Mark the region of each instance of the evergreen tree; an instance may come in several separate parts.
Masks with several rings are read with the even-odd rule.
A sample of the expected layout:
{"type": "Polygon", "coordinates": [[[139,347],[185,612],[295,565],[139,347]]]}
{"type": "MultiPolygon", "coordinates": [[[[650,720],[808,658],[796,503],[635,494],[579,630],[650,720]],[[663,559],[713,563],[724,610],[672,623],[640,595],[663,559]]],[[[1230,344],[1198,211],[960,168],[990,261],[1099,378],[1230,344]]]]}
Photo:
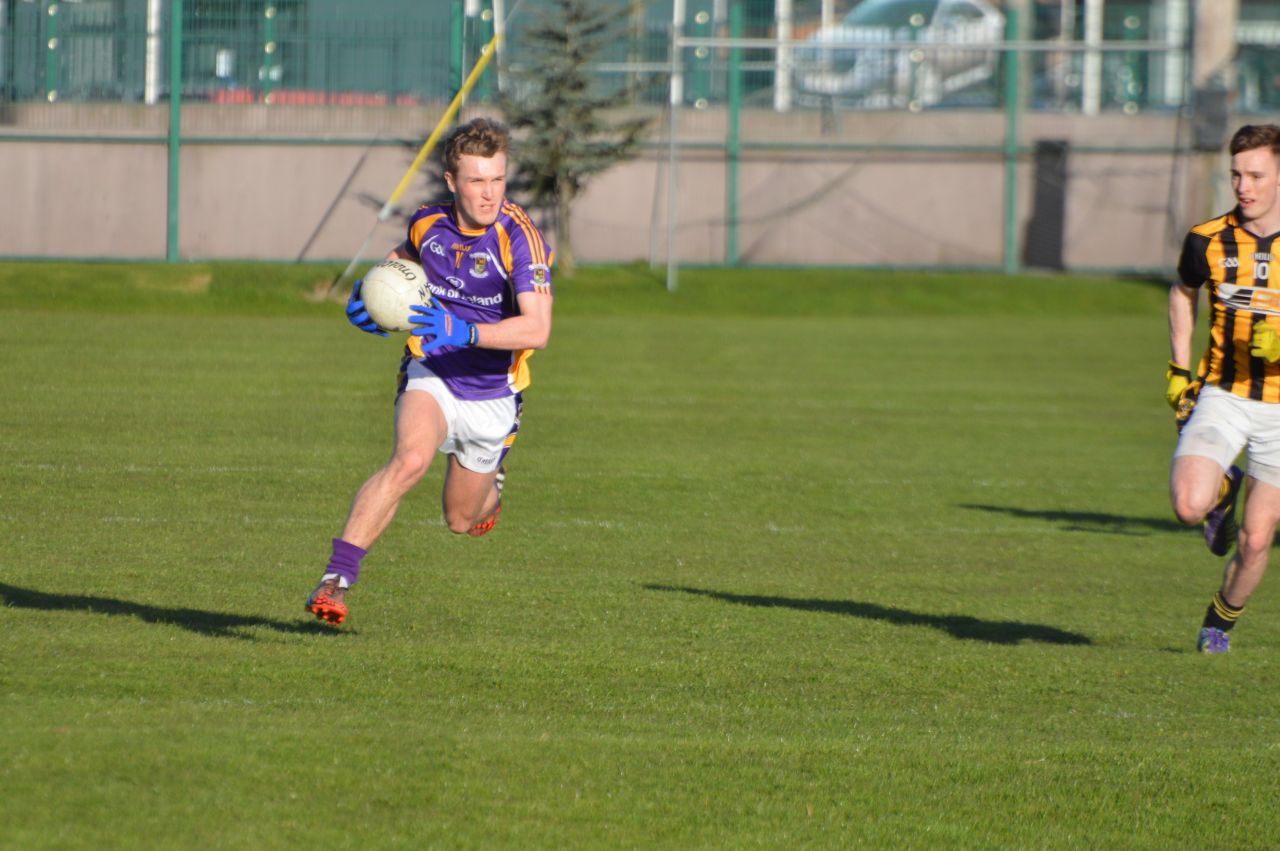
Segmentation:
{"type": "Polygon", "coordinates": [[[527,190],[534,206],[554,209],[556,263],[563,273],[572,274],[575,264],[572,243],[571,204],[591,177],[633,156],[648,118],[610,119],[605,113],[629,100],[625,89],[606,90],[592,69],[605,49],[624,41],[627,16],[619,14],[616,1],[610,5],[596,0],[546,0],[533,25],[520,28],[520,54],[509,71],[510,84],[501,99],[503,115],[516,136],[521,186],[527,190]]]}

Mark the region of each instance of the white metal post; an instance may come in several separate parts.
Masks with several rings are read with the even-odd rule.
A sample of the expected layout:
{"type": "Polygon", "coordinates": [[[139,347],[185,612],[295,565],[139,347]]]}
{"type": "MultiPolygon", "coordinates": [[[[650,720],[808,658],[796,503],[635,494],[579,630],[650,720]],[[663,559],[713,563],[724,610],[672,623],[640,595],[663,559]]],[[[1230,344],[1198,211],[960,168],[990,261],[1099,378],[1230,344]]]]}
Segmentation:
{"type": "Polygon", "coordinates": [[[144,102],[149,105],[154,105],[159,99],[160,66],[162,51],[161,38],[162,0],[148,0],[147,5],[144,80],[144,102]]]}
{"type": "Polygon", "coordinates": [[[792,105],[792,56],[793,48],[790,44],[793,32],[793,9],[792,0],[776,0],[775,17],[777,46],[775,52],[774,105],[775,112],[788,112],[792,105]]]}
{"type": "Polygon", "coordinates": [[[1162,70],[1160,99],[1163,104],[1170,106],[1180,106],[1184,101],[1184,92],[1187,76],[1186,54],[1183,48],[1188,44],[1189,24],[1189,13],[1188,0],[1166,0],[1163,9],[1164,39],[1169,49],[1162,55],[1157,55],[1162,70]]]}
{"type": "Polygon", "coordinates": [[[506,16],[505,11],[505,0],[492,0],[492,5],[494,33],[497,39],[495,43],[495,69],[498,92],[505,92],[505,65],[504,61],[506,16]]]}
{"type": "MultiPolygon", "coordinates": [[[[481,13],[481,0],[463,0],[463,12],[464,16],[462,46],[462,66],[464,70],[471,67],[473,63],[469,55],[468,48],[472,41],[479,25],[478,19],[481,13]]],[[[462,105],[466,105],[465,99],[462,105]]]]}
{"type": "MultiPolygon", "coordinates": [[[[1073,62],[1072,54],[1065,50],[1055,56],[1055,68],[1053,77],[1054,91],[1057,103],[1065,103],[1068,84],[1068,78],[1073,62]]],[[[1063,2],[1059,11],[1059,28],[1057,41],[1065,45],[1075,42],[1075,8],[1074,3],[1063,2]]]]}
{"type": "Polygon", "coordinates": [[[683,33],[683,26],[686,14],[686,7],[685,0],[673,0],[673,14],[671,34],[670,103],[675,104],[683,101],[683,79],[681,58],[678,54],[677,42],[683,33]]]}
{"type": "Polygon", "coordinates": [[[671,61],[668,142],[667,207],[667,289],[674,292],[677,287],[678,269],[678,252],[676,242],[678,211],[677,183],[678,153],[678,134],[679,112],[683,99],[682,48],[680,44],[686,12],[685,0],[673,0],[673,10],[670,59],[671,61]]]}
{"type": "Polygon", "coordinates": [[[1095,115],[1100,111],[1102,90],[1102,53],[1096,48],[1102,43],[1104,0],[1085,0],[1084,38],[1086,46],[1084,60],[1082,86],[1082,112],[1087,115],[1095,115]]]}

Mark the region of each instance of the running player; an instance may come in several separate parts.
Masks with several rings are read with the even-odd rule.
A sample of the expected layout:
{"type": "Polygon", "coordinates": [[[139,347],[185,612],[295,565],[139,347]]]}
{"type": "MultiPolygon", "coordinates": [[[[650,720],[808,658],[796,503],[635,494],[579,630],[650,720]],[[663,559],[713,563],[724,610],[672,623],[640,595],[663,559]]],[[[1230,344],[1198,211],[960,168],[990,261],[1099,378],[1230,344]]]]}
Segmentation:
{"type": "MultiPolygon", "coordinates": [[[[402,358],[395,409],[395,442],[391,459],[359,488],[322,579],[306,601],[306,609],[331,624],[341,624],[348,614],[346,596],[359,577],[362,559],[393,519],[402,498],[422,479],[437,452],[448,458],[442,497],[444,518],[451,532],[480,536],[493,529],[501,510],[503,462],[519,431],[523,390],[530,384],[529,357],[548,342],[552,321],[551,251],[525,211],[505,197],[510,137],[506,128],[491,119],[479,118],[453,129],[443,146],[444,176],[453,202],[421,207],[410,219],[407,239],[387,255],[422,264],[432,293],[429,304],[415,308],[414,327],[402,358]]],[[[348,304],[348,319],[364,332],[385,335],[365,312],[357,281],[348,304]]]]}
{"type": "Polygon", "coordinates": [[[1194,227],[1186,237],[1178,267],[1180,281],[1171,286],[1169,300],[1170,360],[1166,398],[1176,410],[1180,433],[1171,468],[1171,500],[1178,519],[1187,524],[1205,523],[1205,538],[1214,555],[1226,555],[1234,543],[1237,551],[1225,567],[1223,580],[1206,613],[1196,644],[1201,653],[1227,653],[1231,630],[1266,571],[1269,552],[1280,515],[1280,285],[1272,285],[1273,241],[1280,233],[1280,127],[1246,125],[1233,134],[1230,144],[1230,175],[1237,206],[1229,212],[1194,227]],[[1210,309],[1210,343],[1193,376],[1189,367],[1200,287],[1206,287],[1210,309]],[[1236,503],[1244,473],[1233,463],[1244,448],[1248,456],[1248,484],[1241,525],[1237,534],[1236,503]]]}

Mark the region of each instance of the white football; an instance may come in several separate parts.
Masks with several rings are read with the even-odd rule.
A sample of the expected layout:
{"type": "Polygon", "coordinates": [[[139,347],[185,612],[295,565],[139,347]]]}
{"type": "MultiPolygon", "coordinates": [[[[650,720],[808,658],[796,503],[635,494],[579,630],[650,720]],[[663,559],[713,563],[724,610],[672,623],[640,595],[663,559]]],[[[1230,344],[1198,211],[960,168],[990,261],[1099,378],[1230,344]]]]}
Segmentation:
{"type": "Polygon", "coordinates": [[[410,331],[414,326],[408,321],[412,313],[411,306],[427,304],[431,297],[426,275],[421,266],[410,261],[390,259],[373,266],[364,276],[360,294],[369,315],[380,328],[387,331],[410,331]]]}

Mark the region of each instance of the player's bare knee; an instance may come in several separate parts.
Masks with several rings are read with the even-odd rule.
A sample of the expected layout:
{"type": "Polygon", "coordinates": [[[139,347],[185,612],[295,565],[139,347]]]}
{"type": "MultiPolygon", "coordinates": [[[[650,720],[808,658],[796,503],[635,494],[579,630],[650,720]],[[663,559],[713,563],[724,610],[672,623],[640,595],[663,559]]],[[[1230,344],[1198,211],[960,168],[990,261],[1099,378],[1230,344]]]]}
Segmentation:
{"type": "Polygon", "coordinates": [[[1192,494],[1184,493],[1175,493],[1172,502],[1175,515],[1180,522],[1186,525],[1195,525],[1201,523],[1213,506],[1211,503],[1192,494]]]}
{"type": "Polygon", "coordinates": [[[446,512],[444,517],[446,525],[450,532],[457,534],[464,534],[468,532],[476,522],[475,518],[471,518],[466,515],[455,512],[446,512]]]}
{"type": "Polygon", "coordinates": [[[1274,529],[1268,530],[1260,530],[1244,528],[1239,532],[1238,543],[1240,556],[1244,562],[1251,563],[1258,559],[1264,560],[1268,557],[1275,534],[1274,529]]]}
{"type": "Polygon", "coordinates": [[[416,485],[428,470],[432,456],[428,453],[412,450],[396,453],[388,466],[388,470],[402,490],[406,491],[416,485]]]}

